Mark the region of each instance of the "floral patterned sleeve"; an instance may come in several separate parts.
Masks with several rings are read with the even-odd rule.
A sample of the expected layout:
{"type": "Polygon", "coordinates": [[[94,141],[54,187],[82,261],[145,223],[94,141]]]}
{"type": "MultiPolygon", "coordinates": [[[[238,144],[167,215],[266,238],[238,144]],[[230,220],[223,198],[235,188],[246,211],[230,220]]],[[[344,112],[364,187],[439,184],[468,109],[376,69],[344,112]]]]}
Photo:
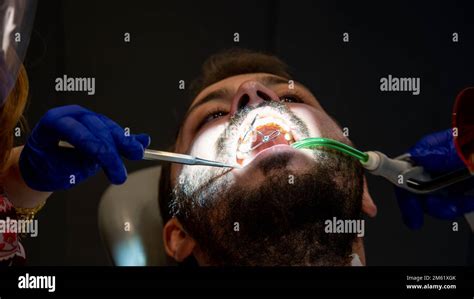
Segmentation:
{"type": "Polygon", "coordinates": [[[8,199],[5,193],[0,189],[0,266],[6,266],[23,265],[25,262],[25,252],[23,247],[19,241],[18,233],[8,231],[7,220],[17,220],[17,216],[14,207],[8,199]]]}

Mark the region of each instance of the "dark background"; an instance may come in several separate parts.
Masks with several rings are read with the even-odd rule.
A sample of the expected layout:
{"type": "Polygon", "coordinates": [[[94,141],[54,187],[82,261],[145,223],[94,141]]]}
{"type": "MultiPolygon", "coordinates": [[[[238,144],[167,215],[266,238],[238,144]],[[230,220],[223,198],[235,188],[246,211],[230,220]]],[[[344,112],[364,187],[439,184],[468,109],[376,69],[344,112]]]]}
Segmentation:
{"type": "MultiPolygon", "coordinates": [[[[74,103],[107,115],[133,132],[146,132],[152,136],[151,148],[164,148],[171,144],[182,115],[189,102],[184,91],[178,89],[178,80],[185,80],[187,85],[197,74],[204,59],[217,51],[235,46],[275,53],[290,65],[296,78],[312,90],[325,109],[350,131],[350,137],[361,150],[379,150],[391,156],[401,154],[423,135],[449,127],[454,98],[462,88],[474,85],[474,29],[472,15],[473,1],[398,1],[366,3],[355,1],[100,1],[86,0],[76,1],[40,0],[26,63],[31,85],[31,100],[26,116],[32,127],[49,108],[74,103]],[[409,93],[379,92],[379,79],[389,74],[400,77],[421,77],[421,94],[415,97],[409,93]],[[72,77],[96,77],[96,94],[90,97],[83,92],[56,93],[54,80],[66,74],[72,77]],[[342,32],[350,33],[350,43],[342,43],[342,32]],[[131,32],[131,43],[123,42],[124,32],[131,32]],[[459,32],[459,43],[452,43],[452,32],[459,32]],[[233,43],[234,32],[240,33],[240,43],[233,43]]],[[[412,232],[403,225],[391,185],[383,179],[369,176],[369,187],[379,209],[377,218],[366,221],[366,251],[369,265],[462,265],[466,263],[469,228],[464,219],[460,219],[460,232],[452,232],[452,223],[426,217],[424,228],[412,232]]],[[[69,191],[55,193],[40,214],[39,237],[24,241],[30,265],[110,265],[101,243],[97,225],[97,209],[100,197],[109,184],[102,173],[69,191]]],[[[153,165],[149,162],[126,162],[129,172],[153,165]]]]}

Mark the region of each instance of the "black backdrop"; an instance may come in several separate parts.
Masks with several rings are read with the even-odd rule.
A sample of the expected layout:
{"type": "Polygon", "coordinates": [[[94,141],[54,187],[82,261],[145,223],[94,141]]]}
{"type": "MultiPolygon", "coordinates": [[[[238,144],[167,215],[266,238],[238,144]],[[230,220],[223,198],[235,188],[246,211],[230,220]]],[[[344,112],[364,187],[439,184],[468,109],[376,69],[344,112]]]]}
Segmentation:
{"type": "MultiPolygon", "coordinates": [[[[350,131],[350,138],[363,150],[376,149],[393,156],[402,153],[424,134],[449,127],[454,97],[462,88],[474,84],[473,66],[474,30],[472,15],[473,3],[454,1],[409,1],[362,3],[358,1],[126,1],[76,1],[40,0],[26,64],[31,83],[31,101],[27,111],[27,118],[31,126],[51,107],[75,103],[105,114],[135,132],[148,132],[152,137],[152,148],[164,148],[171,143],[188,101],[185,92],[178,89],[178,80],[185,80],[187,84],[197,75],[202,61],[209,55],[219,50],[236,46],[276,53],[290,65],[297,79],[310,87],[325,109],[350,131]],[[383,93],[379,91],[379,78],[389,74],[402,77],[421,77],[421,94],[415,97],[409,93],[383,93]],[[54,79],[63,75],[96,77],[96,94],[55,92],[54,79]],[[123,43],[123,32],[131,32],[131,43],[123,43]],[[342,32],[350,33],[350,43],[342,43],[342,32]],[[453,32],[458,32],[460,41],[456,44],[451,41],[453,32]],[[233,35],[237,31],[240,35],[240,43],[234,43],[233,35]]],[[[412,232],[403,225],[391,185],[382,179],[368,176],[369,187],[379,209],[378,217],[366,222],[366,251],[369,265],[461,265],[466,263],[469,228],[464,219],[460,219],[460,232],[452,232],[450,223],[426,217],[424,229],[412,232]]],[[[24,241],[30,265],[105,265],[109,263],[99,237],[97,225],[97,209],[99,200],[108,183],[103,173],[69,191],[55,193],[39,216],[39,237],[24,241]]],[[[152,165],[147,162],[126,162],[129,172],[152,165]]]]}

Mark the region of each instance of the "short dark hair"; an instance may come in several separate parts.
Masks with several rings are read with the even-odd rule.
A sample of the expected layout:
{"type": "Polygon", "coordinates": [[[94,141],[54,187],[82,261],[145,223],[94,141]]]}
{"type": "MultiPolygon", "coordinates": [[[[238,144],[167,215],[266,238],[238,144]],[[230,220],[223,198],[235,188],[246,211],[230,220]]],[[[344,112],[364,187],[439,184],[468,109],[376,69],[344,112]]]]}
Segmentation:
{"type": "MultiPolygon", "coordinates": [[[[191,101],[204,89],[208,86],[227,78],[241,74],[256,73],[267,73],[289,79],[291,78],[288,66],[276,56],[246,49],[234,48],[220,52],[209,57],[203,64],[201,70],[201,74],[190,84],[191,97],[191,101]]],[[[169,205],[172,188],[171,183],[170,164],[165,164],[162,169],[159,186],[159,205],[163,223],[166,223],[171,217],[169,209],[169,205]]]]}

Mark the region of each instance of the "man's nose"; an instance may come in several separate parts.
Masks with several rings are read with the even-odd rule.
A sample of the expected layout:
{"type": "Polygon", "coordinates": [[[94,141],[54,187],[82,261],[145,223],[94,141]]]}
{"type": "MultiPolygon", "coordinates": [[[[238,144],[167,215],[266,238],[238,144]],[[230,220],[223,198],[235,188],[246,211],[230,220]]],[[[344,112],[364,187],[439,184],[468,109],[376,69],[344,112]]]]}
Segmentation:
{"type": "Polygon", "coordinates": [[[262,84],[256,81],[247,81],[242,83],[236,93],[233,99],[230,114],[231,116],[236,114],[240,110],[246,107],[254,107],[266,101],[278,101],[279,99],[276,93],[262,84]]]}

